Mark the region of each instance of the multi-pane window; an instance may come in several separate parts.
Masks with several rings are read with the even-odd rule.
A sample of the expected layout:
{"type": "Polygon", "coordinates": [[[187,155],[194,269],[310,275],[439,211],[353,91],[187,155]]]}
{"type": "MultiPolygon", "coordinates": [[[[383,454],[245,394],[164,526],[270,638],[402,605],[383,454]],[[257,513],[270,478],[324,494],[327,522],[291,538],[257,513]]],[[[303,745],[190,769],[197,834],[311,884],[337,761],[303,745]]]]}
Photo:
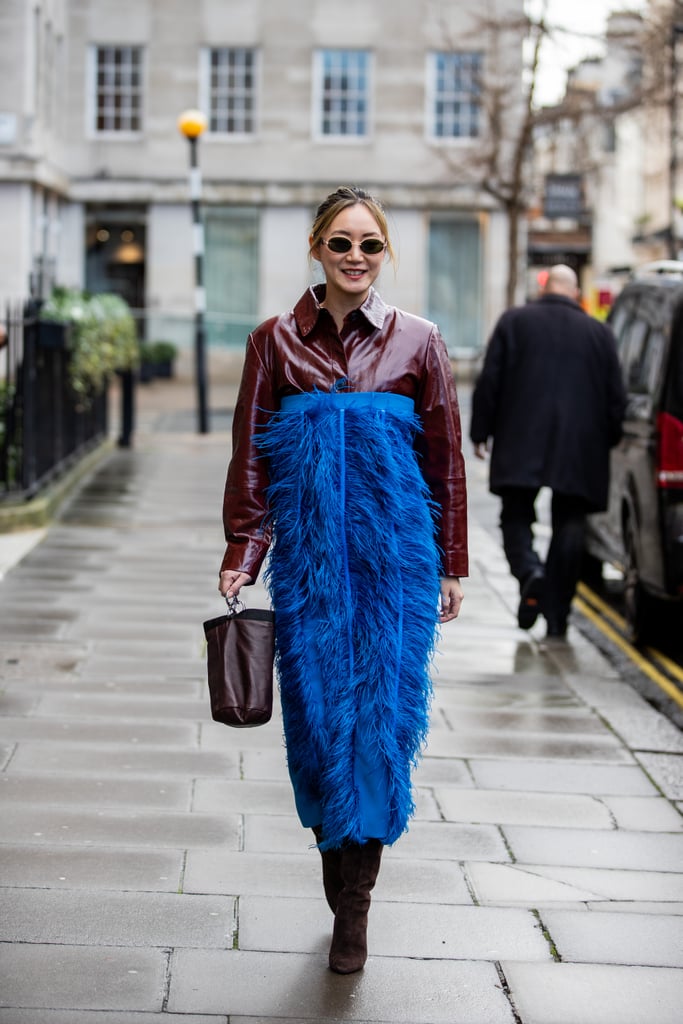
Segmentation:
{"type": "Polygon", "coordinates": [[[95,100],[94,123],[97,132],[140,132],[142,128],[143,76],[143,49],[137,46],[97,46],[95,50],[95,100]]]}
{"type": "Polygon", "coordinates": [[[358,50],[324,50],[316,53],[319,103],[318,124],[319,134],[325,136],[366,136],[369,131],[369,89],[370,55],[368,51],[358,50]]]}
{"type": "Polygon", "coordinates": [[[480,131],[482,54],[474,52],[432,53],[432,79],[433,91],[432,114],[432,133],[435,138],[445,139],[478,137],[480,131]]]}
{"type": "Polygon", "coordinates": [[[255,130],[256,74],[256,53],[253,49],[245,48],[220,47],[209,50],[209,119],[210,131],[218,133],[241,134],[252,134],[255,130]]]}

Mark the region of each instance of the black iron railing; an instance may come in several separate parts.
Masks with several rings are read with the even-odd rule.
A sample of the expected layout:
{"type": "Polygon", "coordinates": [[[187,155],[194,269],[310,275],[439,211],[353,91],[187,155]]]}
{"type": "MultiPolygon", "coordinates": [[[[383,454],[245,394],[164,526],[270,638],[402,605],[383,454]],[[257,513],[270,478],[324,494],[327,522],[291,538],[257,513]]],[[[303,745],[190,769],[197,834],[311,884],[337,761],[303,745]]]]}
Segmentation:
{"type": "Polygon", "coordinates": [[[0,500],[30,498],[55,477],[62,473],[107,435],[107,391],[84,400],[73,392],[68,376],[69,353],[69,333],[62,325],[46,324],[38,319],[36,306],[30,303],[9,308],[5,322],[6,338],[0,349],[0,500]]]}

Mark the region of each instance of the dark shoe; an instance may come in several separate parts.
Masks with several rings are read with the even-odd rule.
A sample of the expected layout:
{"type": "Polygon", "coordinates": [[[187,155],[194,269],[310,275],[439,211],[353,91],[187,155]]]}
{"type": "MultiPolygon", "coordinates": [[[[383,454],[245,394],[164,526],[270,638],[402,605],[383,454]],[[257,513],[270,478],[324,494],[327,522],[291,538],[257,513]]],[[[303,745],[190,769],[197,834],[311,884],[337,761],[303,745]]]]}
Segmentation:
{"type": "Polygon", "coordinates": [[[379,840],[373,839],[362,845],[352,844],[341,849],[341,872],[345,886],[338,895],[333,936],[329,954],[329,965],[331,970],[339,974],[350,974],[362,969],[367,959],[367,924],[371,898],[370,893],[374,886],[379,870],[383,847],[379,840]]]}
{"type": "MultiPolygon", "coordinates": [[[[341,849],[333,849],[331,850],[319,850],[322,861],[322,871],[323,885],[328,905],[333,913],[336,912],[338,896],[344,886],[344,882],[341,873],[341,849]]],[[[323,841],[322,826],[314,826],[313,830],[318,843],[323,841]]]]}
{"type": "Polygon", "coordinates": [[[542,602],[545,586],[545,577],[543,572],[539,570],[531,574],[523,584],[521,590],[521,597],[518,612],[518,624],[521,629],[528,630],[533,627],[542,609],[542,602]]]}

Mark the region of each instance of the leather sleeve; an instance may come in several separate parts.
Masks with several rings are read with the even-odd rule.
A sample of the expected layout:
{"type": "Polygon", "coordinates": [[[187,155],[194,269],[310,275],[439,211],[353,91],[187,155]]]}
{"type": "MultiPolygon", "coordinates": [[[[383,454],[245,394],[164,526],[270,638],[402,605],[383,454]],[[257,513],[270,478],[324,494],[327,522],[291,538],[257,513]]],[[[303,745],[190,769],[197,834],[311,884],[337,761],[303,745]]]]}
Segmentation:
{"type": "Polygon", "coordinates": [[[267,464],[254,443],[254,437],[277,406],[273,385],[273,378],[262,350],[258,350],[251,334],[248,341],[241,383],[233,419],[232,437],[233,445],[224,493],[223,518],[227,546],[220,571],[228,569],[242,571],[256,579],[271,541],[271,529],[265,522],[268,510],[266,491],[268,484],[267,464]]]}
{"type": "Polygon", "coordinates": [[[437,538],[442,554],[442,576],[467,576],[468,570],[466,483],[459,407],[451,368],[445,345],[438,330],[434,327],[429,339],[423,377],[416,403],[416,410],[422,422],[423,432],[416,437],[415,446],[420,458],[421,470],[439,510],[437,518],[437,538]]]}

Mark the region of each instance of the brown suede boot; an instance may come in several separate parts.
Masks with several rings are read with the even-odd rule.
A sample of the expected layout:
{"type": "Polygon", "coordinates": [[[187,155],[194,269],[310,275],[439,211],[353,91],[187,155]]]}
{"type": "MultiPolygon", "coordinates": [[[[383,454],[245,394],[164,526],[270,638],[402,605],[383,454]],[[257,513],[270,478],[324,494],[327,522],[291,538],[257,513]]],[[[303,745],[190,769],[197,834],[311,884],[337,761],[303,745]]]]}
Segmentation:
{"type": "Polygon", "coordinates": [[[329,954],[329,966],[334,973],[349,974],[361,970],[367,959],[367,924],[371,898],[370,894],[378,875],[383,848],[382,843],[375,838],[362,845],[352,844],[341,849],[341,873],[344,885],[338,896],[332,943],[329,954]]]}
{"type": "MultiPolygon", "coordinates": [[[[341,849],[333,849],[331,850],[321,851],[323,886],[328,904],[333,913],[336,912],[338,896],[344,886],[344,882],[341,873],[341,849]]],[[[314,826],[313,830],[318,844],[323,840],[322,826],[314,826]]]]}

